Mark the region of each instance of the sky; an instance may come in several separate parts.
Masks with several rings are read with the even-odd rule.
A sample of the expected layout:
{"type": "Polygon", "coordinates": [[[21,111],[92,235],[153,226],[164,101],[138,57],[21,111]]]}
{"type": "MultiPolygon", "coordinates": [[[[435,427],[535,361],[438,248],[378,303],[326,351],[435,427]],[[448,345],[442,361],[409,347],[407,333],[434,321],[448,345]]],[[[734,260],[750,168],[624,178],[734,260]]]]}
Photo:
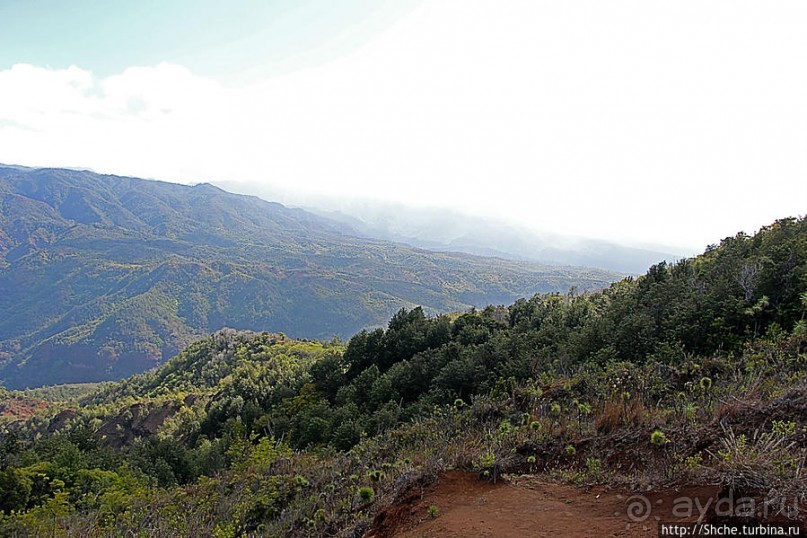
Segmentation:
{"type": "Polygon", "coordinates": [[[282,194],[282,202],[355,198],[454,210],[546,231],[639,244],[670,245],[691,253],[738,231],[752,232],[780,217],[804,215],[807,204],[807,5],[804,1],[510,0],[262,0],[140,0],[0,0],[0,163],[68,167],[187,183],[228,181],[282,194]]]}

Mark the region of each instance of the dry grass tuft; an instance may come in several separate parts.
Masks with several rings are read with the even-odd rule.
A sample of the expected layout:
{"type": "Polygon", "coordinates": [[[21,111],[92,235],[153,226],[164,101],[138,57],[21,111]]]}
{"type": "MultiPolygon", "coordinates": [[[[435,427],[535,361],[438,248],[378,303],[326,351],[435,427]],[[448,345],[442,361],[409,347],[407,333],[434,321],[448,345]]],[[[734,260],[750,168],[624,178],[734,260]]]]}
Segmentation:
{"type": "Polygon", "coordinates": [[[626,398],[621,394],[618,398],[605,401],[598,411],[595,420],[595,428],[598,434],[610,434],[626,426],[633,427],[639,426],[643,423],[646,413],[646,409],[643,400],[641,396],[635,396],[629,399],[626,398]]]}

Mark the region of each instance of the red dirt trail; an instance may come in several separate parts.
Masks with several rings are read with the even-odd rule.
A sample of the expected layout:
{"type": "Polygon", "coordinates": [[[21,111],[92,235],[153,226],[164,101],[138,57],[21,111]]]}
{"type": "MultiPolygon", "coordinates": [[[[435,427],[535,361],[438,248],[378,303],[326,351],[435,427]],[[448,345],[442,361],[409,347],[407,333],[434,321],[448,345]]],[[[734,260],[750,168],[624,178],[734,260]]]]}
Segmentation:
{"type": "Polygon", "coordinates": [[[455,471],[441,476],[436,487],[421,493],[419,489],[400,502],[379,512],[368,537],[377,538],[398,537],[402,538],[509,537],[559,538],[570,537],[658,537],[657,516],[666,521],[672,520],[670,512],[674,499],[683,495],[695,495],[705,500],[717,493],[714,489],[688,487],[688,491],[671,490],[647,494],[647,505],[653,514],[642,522],[632,522],[627,513],[628,506],[633,499],[631,495],[597,489],[587,491],[573,486],[553,483],[539,477],[515,477],[509,482],[490,483],[478,480],[476,475],[455,471]],[[436,517],[429,517],[429,506],[436,506],[439,511],[436,517]]]}

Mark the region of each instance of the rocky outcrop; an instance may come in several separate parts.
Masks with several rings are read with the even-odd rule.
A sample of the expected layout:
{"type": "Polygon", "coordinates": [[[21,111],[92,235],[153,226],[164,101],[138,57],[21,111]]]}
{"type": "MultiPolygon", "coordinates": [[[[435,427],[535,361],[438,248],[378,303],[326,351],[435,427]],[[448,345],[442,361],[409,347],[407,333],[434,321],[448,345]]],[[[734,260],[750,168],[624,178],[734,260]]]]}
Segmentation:
{"type": "Polygon", "coordinates": [[[138,438],[145,438],[156,434],[165,421],[179,411],[184,405],[178,402],[168,402],[159,404],[136,403],[126,408],[119,414],[105,421],[103,425],[99,428],[98,433],[106,444],[114,448],[119,448],[131,444],[138,438]]]}

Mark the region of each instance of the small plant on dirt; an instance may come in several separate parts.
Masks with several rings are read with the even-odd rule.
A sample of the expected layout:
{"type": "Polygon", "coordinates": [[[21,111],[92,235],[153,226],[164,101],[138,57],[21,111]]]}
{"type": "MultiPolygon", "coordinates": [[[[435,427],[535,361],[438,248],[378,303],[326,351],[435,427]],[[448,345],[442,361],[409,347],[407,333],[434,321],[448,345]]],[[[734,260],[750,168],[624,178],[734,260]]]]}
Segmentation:
{"type": "Polygon", "coordinates": [[[495,465],[496,461],[496,457],[493,453],[489,453],[484,455],[480,459],[480,467],[483,469],[492,469],[495,465]]]}
{"type": "Polygon", "coordinates": [[[698,452],[692,456],[674,455],[665,469],[665,474],[666,478],[673,480],[682,478],[699,479],[705,470],[702,452],[698,452]]]}
{"type": "Polygon", "coordinates": [[[583,426],[583,418],[588,415],[591,414],[592,410],[590,403],[581,402],[576,403],[577,413],[577,424],[580,431],[582,434],[583,426]]]}
{"type": "Polygon", "coordinates": [[[572,484],[583,485],[586,481],[586,473],[581,470],[577,469],[566,469],[558,471],[557,475],[564,481],[572,484]]]}
{"type": "Polygon", "coordinates": [[[532,421],[530,424],[530,429],[536,432],[540,432],[541,431],[543,426],[542,426],[541,422],[537,421],[532,421]]]}
{"type": "Polygon", "coordinates": [[[429,518],[434,519],[438,517],[439,513],[439,508],[435,505],[430,505],[427,510],[427,514],[429,518]]]}
{"type": "Polygon", "coordinates": [[[723,462],[728,463],[745,459],[747,452],[748,440],[745,434],[734,436],[732,431],[731,436],[727,436],[722,441],[723,450],[720,450],[716,453],[723,462]]]}
{"type": "Polygon", "coordinates": [[[553,403],[551,407],[551,413],[554,415],[560,415],[562,409],[559,403],[553,403]]]}
{"type": "Polygon", "coordinates": [[[540,399],[543,395],[543,390],[538,385],[532,385],[527,387],[526,391],[526,395],[534,399],[540,399]]]}
{"type": "Polygon", "coordinates": [[[711,378],[707,377],[702,377],[699,384],[701,389],[705,392],[707,392],[712,388],[713,382],[711,378]]]}
{"type": "Polygon", "coordinates": [[[693,402],[686,402],[683,407],[683,411],[684,417],[687,422],[695,422],[697,415],[698,406],[693,402]]]}
{"type": "Polygon", "coordinates": [[[793,436],[796,432],[796,423],[791,421],[774,420],[772,424],[772,434],[777,436],[786,437],[793,436]]]}
{"type": "Polygon", "coordinates": [[[592,479],[597,480],[601,478],[603,470],[603,466],[602,461],[598,458],[590,457],[586,459],[586,467],[588,474],[592,479]]]}
{"type": "Polygon", "coordinates": [[[576,453],[576,450],[574,446],[570,444],[565,447],[566,454],[573,455],[576,453]]]}
{"type": "Polygon", "coordinates": [[[699,452],[692,456],[688,457],[684,459],[684,464],[686,468],[692,470],[696,470],[701,468],[703,464],[703,457],[701,452],[699,452]]]}
{"type": "Polygon", "coordinates": [[[663,431],[659,430],[655,430],[651,435],[650,439],[650,443],[655,446],[663,447],[670,442],[666,435],[663,431]]]}
{"type": "Polygon", "coordinates": [[[384,473],[378,470],[374,470],[367,473],[368,478],[373,482],[378,482],[384,477],[384,473]]]}
{"type": "Polygon", "coordinates": [[[481,470],[480,476],[490,480],[491,478],[494,483],[497,481],[499,472],[498,471],[499,463],[494,453],[490,452],[481,457],[479,466],[481,470]]]}
{"type": "Polygon", "coordinates": [[[536,457],[533,455],[527,457],[527,463],[531,465],[536,463],[536,457]]]}
{"type": "Polygon", "coordinates": [[[735,435],[730,427],[723,427],[724,434],[720,441],[721,448],[716,455],[717,464],[715,469],[722,483],[730,487],[745,490],[766,490],[770,499],[785,498],[800,495],[807,487],[807,478],[804,471],[805,452],[797,449],[795,441],[787,442],[788,433],[796,430],[796,424],[783,421],[775,421],[771,432],[763,432],[755,431],[751,437],[744,435],[735,435]]]}
{"type": "Polygon", "coordinates": [[[361,500],[368,503],[373,501],[375,497],[375,491],[370,487],[363,487],[359,489],[359,496],[361,500]]]}
{"type": "Polygon", "coordinates": [[[219,523],[213,530],[212,534],[213,538],[228,538],[236,536],[236,531],[235,526],[231,523],[219,523]]]}

